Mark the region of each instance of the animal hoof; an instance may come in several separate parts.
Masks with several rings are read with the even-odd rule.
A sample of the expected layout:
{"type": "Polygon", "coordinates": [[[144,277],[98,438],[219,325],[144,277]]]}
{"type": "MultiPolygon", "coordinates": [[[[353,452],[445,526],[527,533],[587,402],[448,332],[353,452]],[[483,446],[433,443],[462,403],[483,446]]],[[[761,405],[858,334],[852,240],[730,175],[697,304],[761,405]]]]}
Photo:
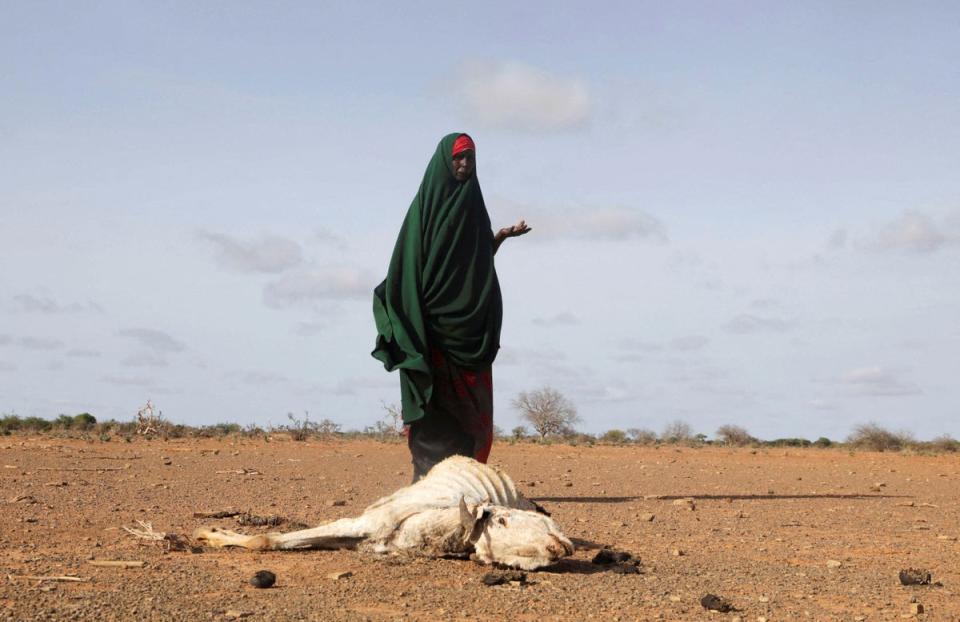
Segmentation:
{"type": "Polygon", "coordinates": [[[272,587],[275,583],[276,579],[276,575],[272,572],[267,570],[261,570],[253,575],[249,582],[252,585],[257,588],[263,589],[272,587]]]}

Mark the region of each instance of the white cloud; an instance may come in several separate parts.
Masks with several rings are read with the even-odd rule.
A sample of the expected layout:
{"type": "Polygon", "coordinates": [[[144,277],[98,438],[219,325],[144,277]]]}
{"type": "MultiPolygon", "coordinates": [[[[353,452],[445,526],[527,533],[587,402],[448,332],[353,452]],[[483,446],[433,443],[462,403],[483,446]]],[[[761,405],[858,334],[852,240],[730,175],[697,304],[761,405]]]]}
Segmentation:
{"type": "Polygon", "coordinates": [[[230,380],[245,387],[250,387],[260,385],[270,385],[287,382],[289,379],[285,376],[270,371],[250,370],[242,370],[226,373],[225,377],[230,380]]]}
{"type": "Polygon", "coordinates": [[[750,314],[740,314],[725,324],[724,328],[727,332],[735,334],[750,334],[762,332],[784,332],[792,328],[794,322],[787,320],[774,317],[762,317],[750,314]]]}
{"type": "Polygon", "coordinates": [[[163,357],[154,353],[144,352],[128,356],[121,361],[121,364],[127,367],[165,367],[169,364],[163,357]]]}
{"type": "Polygon", "coordinates": [[[16,343],[22,348],[34,350],[55,350],[60,348],[63,346],[63,342],[59,340],[50,338],[30,337],[24,337],[17,339],[16,343]]]}
{"type": "Polygon", "coordinates": [[[185,345],[168,334],[162,331],[151,329],[141,329],[126,329],[119,332],[119,336],[128,337],[134,339],[144,346],[156,352],[179,352],[186,349],[185,345]]]}
{"type": "Polygon", "coordinates": [[[899,378],[894,371],[878,367],[865,367],[851,370],[841,375],[839,382],[848,387],[857,395],[872,396],[899,396],[919,394],[923,391],[914,383],[899,378]]]}
{"type": "Polygon", "coordinates": [[[264,289],[264,303],[273,308],[283,308],[292,306],[339,299],[370,299],[375,284],[374,279],[357,269],[343,266],[334,266],[300,271],[292,273],[266,285],[264,289]]]}
{"type": "Polygon", "coordinates": [[[151,385],[151,381],[146,378],[133,377],[113,376],[103,376],[100,381],[111,384],[122,386],[138,386],[145,387],[151,385]]]}
{"type": "Polygon", "coordinates": [[[516,205],[508,209],[525,214],[536,234],[531,240],[574,239],[614,241],[645,240],[662,243],[668,240],[665,226],[658,218],[639,210],[620,207],[572,207],[550,208],[523,206],[516,205]]]}
{"type": "Polygon", "coordinates": [[[87,311],[103,311],[100,307],[94,303],[81,304],[75,302],[67,304],[63,304],[51,298],[36,296],[29,294],[21,294],[12,297],[14,308],[19,311],[27,313],[42,313],[46,314],[75,313],[87,311]]]}
{"type": "Polygon", "coordinates": [[[839,250],[846,247],[848,235],[846,230],[841,228],[834,231],[831,234],[828,238],[825,245],[828,250],[839,250]]]}
{"type": "Polygon", "coordinates": [[[295,328],[293,332],[299,336],[308,337],[320,334],[327,328],[327,324],[325,322],[315,321],[309,322],[300,322],[295,328]]]}
{"type": "Polygon", "coordinates": [[[553,316],[545,318],[539,317],[533,319],[532,322],[535,325],[544,327],[561,326],[570,326],[580,324],[580,320],[573,314],[567,312],[563,312],[553,316]]]}
{"type": "Polygon", "coordinates": [[[552,75],[538,68],[515,62],[500,63],[473,63],[461,68],[457,74],[454,87],[464,117],[468,122],[499,128],[540,132],[561,130],[581,126],[589,119],[591,111],[591,98],[586,84],[578,79],[552,75]]]}
{"type": "Polygon", "coordinates": [[[701,335],[691,335],[674,339],[669,342],[669,346],[674,350],[679,351],[695,351],[703,349],[710,341],[710,339],[701,335]]]}
{"type": "Polygon", "coordinates": [[[242,273],[278,273],[301,264],[303,260],[301,247],[297,242],[283,237],[265,235],[253,240],[242,240],[223,234],[201,232],[200,237],[213,243],[217,247],[216,263],[223,268],[242,273]]]}
{"type": "Polygon", "coordinates": [[[96,350],[88,349],[81,349],[72,349],[64,353],[68,356],[80,358],[98,358],[101,356],[101,352],[96,350]]]}
{"type": "Polygon", "coordinates": [[[883,226],[876,239],[875,246],[881,250],[901,250],[922,253],[929,253],[945,247],[960,244],[960,232],[953,227],[946,221],[938,225],[930,216],[914,210],[907,210],[895,220],[883,226]]]}

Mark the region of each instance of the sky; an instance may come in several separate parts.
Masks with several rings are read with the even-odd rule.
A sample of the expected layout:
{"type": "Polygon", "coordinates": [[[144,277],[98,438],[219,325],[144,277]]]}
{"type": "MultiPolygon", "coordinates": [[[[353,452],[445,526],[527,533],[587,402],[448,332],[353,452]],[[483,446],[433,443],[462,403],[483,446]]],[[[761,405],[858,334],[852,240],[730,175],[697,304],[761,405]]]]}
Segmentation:
{"type": "Polygon", "coordinates": [[[740,425],[758,437],[844,438],[858,424],[873,422],[923,438],[960,434],[960,126],[960,5],[954,2],[603,2],[599,3],[23,2],[0,2],[0,413],[42,417],[89,412],[102,419],[130,420],[149,398],[168,420],[193,426],[227,421],[264,426],[286,424],[288,412],[361,430],[399,401],[399,379],[370,356],[375,336],[370,293],[384,275],[399,227],[438,140],[449,131],[469,131],[477,143],[478,175],[495,228],[526,219],[533,232],[505,242],[496,257],[505,306],[500,354],[494,366],[495,424],[507,431],[522,422],[511,401],[522,391],[554,387],[576,404],[584,432],[637,428],[658,431],[678,420],[711,437],[722,424],[740,425]]]}

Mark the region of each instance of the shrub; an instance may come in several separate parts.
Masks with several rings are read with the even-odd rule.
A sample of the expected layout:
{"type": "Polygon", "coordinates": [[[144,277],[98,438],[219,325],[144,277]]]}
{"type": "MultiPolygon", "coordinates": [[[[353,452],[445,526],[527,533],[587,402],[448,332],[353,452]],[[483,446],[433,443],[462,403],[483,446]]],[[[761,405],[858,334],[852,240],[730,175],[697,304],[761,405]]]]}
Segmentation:
{"type": "Polygon", "coordinates": [[[829,447],[833,445],[833,442],[829,438],[825,437],[820,437],[815,441],[814,440],[813,445],[819,447],[829,447]]]}
{"type": "Polygon", "coordinates": [[[858,424],[846,441],[855,447],[875,451],[899,451],[914,443],[912,435],[906,431],[892,432],[875,423],[858,424]]]}
{"type": "Polygon", "coordinates": [[[689,424],[679,419],[668,424],[661,435],[661,441],[668,443],[685,443],[689,444],[693,442],[694,438],[693,430],[689,424]]]}
{"type": "Polygon", "coordinates": [[[97,422],[96,418],[89,413],[82,413],[75,415],[72,419],[72,428],[83,430],[88,430],[95,426],[97,422]]]}
{"type": "Polygon", "coordinates": [[[523,426],[517,426],[511,430],[511,437],[515,440],[523,440],[527,436],[528,430],[523,426]]]}
{"type": "Polygon", "coordinates": [[[656,433],[648,429],[631,428],[626,431],[627,436],[635,443],[642,445],[652,445],[656,443],[657,439],[656,433]]]}
{"type": "Polygon", "coordinates": [[[769,441],[765,441],[763,444],[767,446],[778,447],[807,447],[813,444],[808,439],[800,438],[781,438],[769,441]]]}
{"type": "Polygon", "coordinates": [[[627,440],[627,435],[624,431],[617,429],[612,429],[603,433],[599,438],[600,442],[615,444],[624,444],[627,440]]]}
{"type": "Polygon", "coordinates": [[[948,452],[953,453],[960,452],[960,441],[957,440],[948,435],[944,434],[944,435],[939,436],[930,441],[929,446],[930,449],[937,452],[947,453],[948,452]]]}
{"type": "Polygon", "coordinates": [[[757,439],[751,435],[746,429],[740,426],[729,424],[721,426],[716,432],[716,435],[721,442],[726,445],[737,446],[745,446],[757,442],[757,439]]]}

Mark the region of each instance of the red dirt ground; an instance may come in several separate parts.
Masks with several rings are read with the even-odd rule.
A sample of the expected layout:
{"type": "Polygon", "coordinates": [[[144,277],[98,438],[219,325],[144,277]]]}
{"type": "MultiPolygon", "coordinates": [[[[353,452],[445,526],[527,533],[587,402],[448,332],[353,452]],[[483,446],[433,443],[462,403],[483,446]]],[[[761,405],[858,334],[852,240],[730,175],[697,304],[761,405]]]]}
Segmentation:
{"type": "Polygon", "coordinates": [[[495,445],[492,457],[529,496],[548,508],[567,534],[581,546],[574,556],[545,571],[529,573],[527,585],[484,586],[480,578],[492,569],[470,561],[379,558],[351,551],[253,552],[233,549],[179,552],[144,543],[120,529],[147,520],[159,531],[188,535],[198,526],[214,524],[252,534],[264,528],[239,527],[235,519],[196,519],[196,511],[242,510],[259,515],[277,514],[308,526],[360,512],[368,503],[410,482],[409,459],[404,445],[366,441],[297,442],[240,439],[112,442],[6,437],[0,441],[0,620],[312,620],[468,619],[473,620],[771,620],[960,620],[960,455],[927,456],[849,452],[842,450],[597,447],[495,445]],[[642,575],[620,575],[590,563],[600,544],[633,552],[642,559],[642,575]],[[942,585],[905,587],[897,581],[900,568],[927,568],[942,585]],[[723,614],[704,611],[699,602],[707,592],[726,597],[739,611],[723,614]],[[247,580],[259,569],[270,569],[278,576],[276,587],[258,591],[247,580]],[[144,560],[144,567],[124,569],[89,565],[89,560],[144,560]],[[76,576],[89,580],[79,583],[36,581],[22,576],[76,576]],[[684,497],[694,498],[695,510],[673,502],[684,497]],[[335,581],[327,575],[344,570],[353,574],[335,581]],[[919,602],[925,613],[910,613],[919,602]]]}

